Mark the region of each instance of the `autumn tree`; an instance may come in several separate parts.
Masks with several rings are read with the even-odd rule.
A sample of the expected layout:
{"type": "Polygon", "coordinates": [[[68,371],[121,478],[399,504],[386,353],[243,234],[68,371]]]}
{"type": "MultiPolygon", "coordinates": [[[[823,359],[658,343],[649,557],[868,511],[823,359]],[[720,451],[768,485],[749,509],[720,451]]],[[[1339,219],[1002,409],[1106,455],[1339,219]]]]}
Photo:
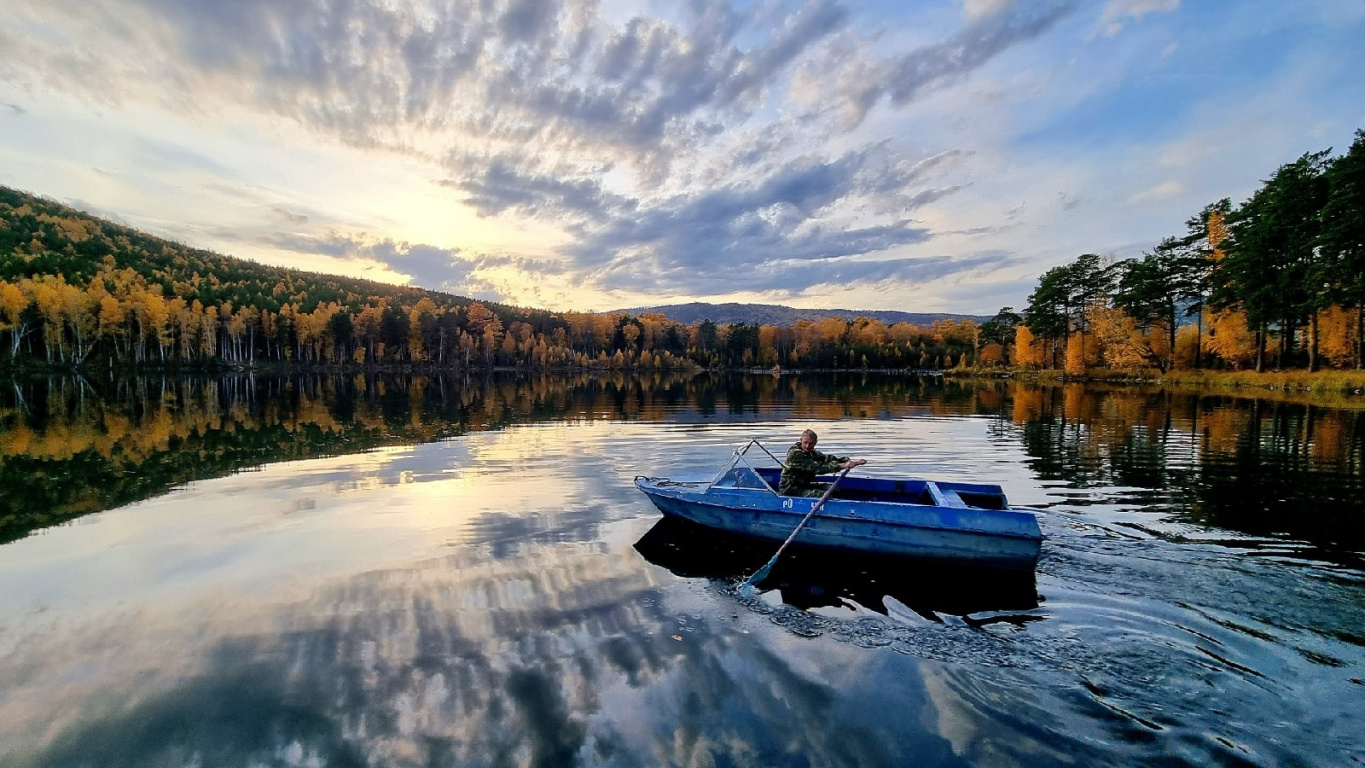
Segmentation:
{"type": "Polygon", "coordinates": [[[1092,361],[1102,361],[1106,367],[1119,370],[1136,370],[1154,366],[1165,372],[1170,361],[1165,342],[1165,330],[1145,331],[1138,322],[1120,307],[1110,307],[1096,301],[1088,312],[1094,346],[1092,361]]]}
{"type": "Polygon", "coordinates": [[[1231,210],[1231,199],[1224,198],[1206,206],[1197,214],[1186,221],[1187,233],[1182,242],[1189,250],[1188,267],[1190,271],[1187,277],[1191,291],[1185,313],[1196,317],[1196,329],[1193,367],[1198,368],[1202,366],[1202,339],[1204,335],[1204,319],[1214,286],[1213,281],[1217,265],[1226,255],[1222,246],[1229,236],[1225,218],[1231,210]]]}
{"type": "Polygon", "coordinates": [[[1357,368],[1365,369],[1365,351],[1361,348],[1365,339],[1365,130],[1357,129],[1354,142],[1346,153],[1334,161],[1327,173],[1328,198],[1323,208],[1320,237],[1324,276],[1335,303],[1356,308],[1355,361],[1357,368]]]}
{"type": "Polygon", "coordinates": [[[981,324],[979,335],[982,344],[996,344],[1003,348],[1015,340],[1017,326],[1023,321],[1023,317],[1008,306],[1002,308],[990,319],[981,324]]]}
{"type": "Polygon", "coordinates": [[[1039,368],[1047,364],[1047,355],[1026,323],[1016,326],[1015,337],[1015,363],[1021,367],[1030,368],[1039,368]]]}
{"type": "Polygon", "coordinates": [[[1203,346],[1208,352],[1216,355],[1235,369],[1258,364],[1261,357],[1261,337],[1249,328],[1246,314],[1237,307],[1211,311],[1203,346]]]}
{"type": "Polygon", "coordinates": [[[28,330],[27,323],[24,318],[25,311],[29,305],[29,299],[18,286],[0,279],[0,330],[8,331],[10,335],[10,355],[12,360],[17,357],[20,344],[28,330]]]}
{"type": "MultiPolygon", "coordinates": [[[[1221,306],[1241,305],[1262,338],[1271,322],[1279,325],[1279,353],[1276,358],[1277,367],[1285,365],[1294,349],[1294,331],[1305,317],[1310,323],[1309,368],[1316,366],[1317,316],[1329,296],[1320,288],[1319,239],[1321,232],[1321,212],[1330,191],[1326,177],[1329,151],[1303,154],[1298,160],[1284,165],[1229,217],[1228,256],[1218,264],[1221,306]]],[[[1257,369],[1263,368],[1258,354],[1257,369]]]]}
{"type": "MultiPolygon", "coordinates": [[[[1126,260],[1117,264],[1119,277],[1112,301],[1145,331],[1155,325],[1160,327],[1167,335],[1166,349],[1174,350],[1181,305],[1202,296],[1200,273],[1204,256],[1174,238],[1165,238],[1156,248],[1139,259],[1126,260]]],[[[1173,359],[1167,359],[1158,365],[1163,371],[1173,367],[1173,359]]]]}

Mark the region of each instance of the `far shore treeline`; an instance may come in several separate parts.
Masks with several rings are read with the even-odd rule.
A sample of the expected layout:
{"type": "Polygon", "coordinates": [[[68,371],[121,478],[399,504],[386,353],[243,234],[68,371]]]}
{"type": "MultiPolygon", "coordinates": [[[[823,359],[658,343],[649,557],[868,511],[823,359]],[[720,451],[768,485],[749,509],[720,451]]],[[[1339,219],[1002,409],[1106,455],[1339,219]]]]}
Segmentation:
{"type": "Polygon", "coordinates": [[[1187,220],[1185,234],[1169,237],[1140,258],[1111,262],[1093,253],[1043,274],[1022,316],[1007,308],[985,325],[994,327],[980,360],[1008,361],[1018,367],[1063,369],[1071,375],[1094,370],[1229,368],[1233,369],[1365,367],[1362,353],[1365,295],[1365,130],[1357,130],[1352,146],[1342,156],[1333,156],[1330,149],[1306,154],[1280,167],[1253,195],[1236,207],[1226,198],[1211,204],[1187,220]]]}
{"type": "Polygon", "coordinates": [[[801,321],[783,327],[753,324],[677,323],[660,314],[559,313],[478,301],[439,292],[267,266],[172,243],[23,192],[0,187],[0,370],[204,369],[282,364],[312,366],[422,366],[434,368],[619,369],[771,368],[942,368],[972,359],[980,328],[972,321],[938,320],[930,328],[902,322],[888,326],[874,319],[801,321]]]}
{"type": "Polygon", "coordinates": [[[1365,306],[1365,131],[1359,130],[1347,153],[1311,152],[1281,167],[1238,207],[1225,197],[1188,218],[1184,234],[1167,238],[1140,258],[1116,261],[1091,253],[1043,273],[1022,314],[1007,306],[986,322],[939,320],[928,327],[866,318],[802,320],[789,325],[678,323],[661,314],[559,313],[479,301],[443,293],[262,265],[169,242],[32,195],[0,186],[0,371],[206,369],[283,365],[328,366],[424,366],[443,369],[916,369],[969,368],[1061,369],[1074,376],[1096,371],[1364,367],[1365,306]]]}

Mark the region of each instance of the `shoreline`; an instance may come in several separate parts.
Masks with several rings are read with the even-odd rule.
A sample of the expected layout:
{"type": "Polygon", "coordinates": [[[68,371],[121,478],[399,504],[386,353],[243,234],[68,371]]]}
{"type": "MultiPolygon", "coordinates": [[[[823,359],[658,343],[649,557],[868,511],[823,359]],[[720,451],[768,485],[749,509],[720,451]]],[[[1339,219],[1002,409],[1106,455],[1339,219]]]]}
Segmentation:
{"type": "Polygon", "coordinates": [[[739,368],[680,366],[663,368],[575,366],[454,366],[425,363],[408,363],[377,365],[295,363],[287,361],[262,361],[254,363],[207,366],[156,366],[113,368],[74,368],[59,366],[28,366],[0,369],[0,381],[21,381],[57,376],[99,380],[172,376],[199,377],[231,376],[354,375],[384,375],[483,376],[512,374],[517,376],[574,375],[695,376],[700,374],[769,376],[832,375],[867,375],[966,380],[1015,381],[1047,385],[1085,384],[1089,385],[1152,386],[1185,390],[1242,392],[1253,390],[1337,395],[1351,397],[1365,395],[1365,371],[1352,369],[1263,371],[1189,370],[1162,373],[1154,369],[1134,372],[1091,369],[1082,374],[1070,374],[1058,369],[1031,370],[996,368],[911,369],[907,368],[739,368]]]}

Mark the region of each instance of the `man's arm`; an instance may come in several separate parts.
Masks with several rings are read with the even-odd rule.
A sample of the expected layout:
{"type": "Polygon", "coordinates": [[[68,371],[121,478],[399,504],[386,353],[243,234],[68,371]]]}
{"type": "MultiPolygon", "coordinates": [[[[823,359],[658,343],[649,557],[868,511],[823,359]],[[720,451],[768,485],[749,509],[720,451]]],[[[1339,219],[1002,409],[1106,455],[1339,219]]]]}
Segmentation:
{"type": "Polygon", "coordinates": [[[868,461],[861,459],[853,459],[849,457],[841,457],[825,456],[826,462],[818,472],[824,474],[828,473],[841,469],[849,469],[866,464],[868,461]]]}
{"type": "Polygon", "coordinates": [[[850,460],[846,457],[840,457],[821,454],[817,452],[816,456],[819,462],[817,474],[827,474],[842,468],[843,464],[850,460]]]}

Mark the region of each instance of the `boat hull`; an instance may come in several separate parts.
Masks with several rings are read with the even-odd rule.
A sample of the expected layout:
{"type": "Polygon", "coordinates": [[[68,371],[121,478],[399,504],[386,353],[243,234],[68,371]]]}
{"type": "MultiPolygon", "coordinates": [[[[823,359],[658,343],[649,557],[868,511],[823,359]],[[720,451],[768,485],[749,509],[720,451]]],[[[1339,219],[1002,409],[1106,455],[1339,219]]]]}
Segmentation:
{"type": "MultiPolygon", "coordinates": [[[[1042,537],[1034,512],[1018,508],[984,509],[974,507],[847,500],[832,497],[802,528],[796,540],[803,545],[952,562],[1011,570],[1032,570],[1037,564],[1042,537]]],[[[814,498],[779,496],[768,490],[707,487],[705,482],[683,482],[654,478],[636,478],[636,484],[665,516],[683,519],[718,530],[774,542],[785,541],[818,500],[814,498]]]]}

